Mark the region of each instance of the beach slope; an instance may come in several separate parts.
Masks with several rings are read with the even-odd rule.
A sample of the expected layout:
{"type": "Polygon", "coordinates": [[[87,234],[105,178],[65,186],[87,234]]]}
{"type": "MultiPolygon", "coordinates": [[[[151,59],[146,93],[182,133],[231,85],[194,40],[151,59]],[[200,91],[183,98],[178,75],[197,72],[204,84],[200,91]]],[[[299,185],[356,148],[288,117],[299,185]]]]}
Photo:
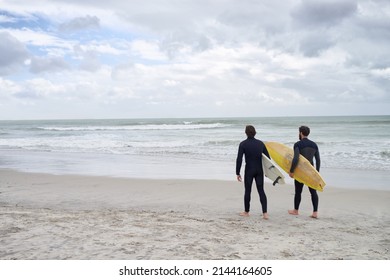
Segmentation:
{"type": "Polygon", "coordinates": [[[123,259],[143,260],[158,259],[231,259],[279,259],[283,260],[328,259],[359,259],[390,260],[390,225],[389,210],[390,192],[328,188],[320,195],[319,219],[310,219],[311,205],[309,192],[304,189],[299,216],[289,216],[286,210],[292,208],[294,191],[292,185],[273,186],[268,181],[265,187],[268,198],[269,221],[261,219],[259,199],[254,187],[252,195],[251,216],[247,218],[238,216],[243,206],[243,185],[235,181],[197,180],[158,180],[26,173],[0,169],[0,259],[74,259],[78,260],[123,259]]]}

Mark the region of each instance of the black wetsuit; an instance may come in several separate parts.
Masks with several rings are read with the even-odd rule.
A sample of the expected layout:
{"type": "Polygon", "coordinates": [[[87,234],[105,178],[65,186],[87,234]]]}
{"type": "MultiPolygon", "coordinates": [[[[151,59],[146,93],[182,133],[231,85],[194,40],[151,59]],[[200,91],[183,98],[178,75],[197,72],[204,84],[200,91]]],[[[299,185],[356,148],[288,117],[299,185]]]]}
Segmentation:
{"type": "Polygon", "coordinates": [[[244,184],[245,188],[244,201],[245,212],[249,212],[250,208],[251,191],[252,187],[253,179],[255,179],[256,185],[260,198],[263,213],[267,213],[267,199],[266,195],[264,191],[264,175],[262,165],[262,156],[263,152],[268,158],[270,158],[269,154],[263,142],[259,140],[252,137],[248,137],[248,138],[240,143],[236,163],[236,175],[240,175],[241,168],[243,155],[245,155],[245,160],[246,164],[245,167],[244,184]]]}
{"type": "MultiPolygon", "coordinates": [[[[313,162],[313,158],[315,158],[316,164],[316,170],[320,172],[320,156],[318,147],[316,143],[312,141],[307,138],[303,138],[303,139],[299,141],[294,144],[294,156],[291,167],[290,172],[293,173],[298,163],[299,156],[300,154],[303,156],[314,166],[313,162]]],[[[294,207],[298,211],[301,200],[301,196],[304,184],[294,180],[295,186],[294,207]]],[[[309,187],[309,190],[311,194],[312,203],[314,212],[317,212],[318,208],[319,200],[316,190],[309,187]]]]}

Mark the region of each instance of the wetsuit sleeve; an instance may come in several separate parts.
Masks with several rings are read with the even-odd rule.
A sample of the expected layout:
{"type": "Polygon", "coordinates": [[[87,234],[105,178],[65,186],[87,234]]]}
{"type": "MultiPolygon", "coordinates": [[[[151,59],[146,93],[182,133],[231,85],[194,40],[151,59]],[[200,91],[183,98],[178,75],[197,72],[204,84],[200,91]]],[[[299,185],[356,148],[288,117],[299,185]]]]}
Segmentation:
{"type": "Polygon", "coordinates": [[[242,167],[242,162],[244,151],[243,146],[242,148],[242,144],[239,145],[239,146],[236,162],[236,175],[240,175],[241,165],[242,167]]]}
{"type": "Polygon", "coordinates": [[[300,151],[297,145],[294,145],[294,156],[292,162],[291,169],[290,167],[290,172],[293,173],[295,169],[298,164],[299,159],[300,151]]]}
{"type": "Polygon", "coordinates": [[[271,158],[267,149],[265,145],[264,144],[263,153],[264,154],[270,159],[271,159],[271,158]]]}
{"type": "Polygon", "coordinates": [[[316,169],[319,173],[320,169],[321,162],[320,157],[319,150],[317,149],[316,153],[314,155],[316,163],[316,169]]]}

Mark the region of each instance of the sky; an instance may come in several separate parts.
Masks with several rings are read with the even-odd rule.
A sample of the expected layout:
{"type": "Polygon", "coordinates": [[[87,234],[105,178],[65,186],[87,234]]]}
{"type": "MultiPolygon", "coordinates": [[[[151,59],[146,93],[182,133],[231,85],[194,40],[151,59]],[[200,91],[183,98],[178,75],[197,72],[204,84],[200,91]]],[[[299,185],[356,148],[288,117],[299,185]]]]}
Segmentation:
{"type": "Polygon", "coordinates": [[[306,116],[341,115],[388,115],[390,111],[390,0],[209,0],[34,0],[0,0],[0,119],[153,118],[216,117],[306,116]]]}

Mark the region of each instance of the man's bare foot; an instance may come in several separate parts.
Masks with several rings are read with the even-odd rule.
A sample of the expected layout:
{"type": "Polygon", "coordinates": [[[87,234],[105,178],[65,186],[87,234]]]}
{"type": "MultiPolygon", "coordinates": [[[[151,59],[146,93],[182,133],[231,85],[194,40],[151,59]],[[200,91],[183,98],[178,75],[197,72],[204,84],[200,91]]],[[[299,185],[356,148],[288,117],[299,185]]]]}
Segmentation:
{"type": "Polygon", "coordinates": [[[242,212],[238,215],[245,217],[249,217],[249,212],[242,212]]]}
{"type": "Polygon", "coordinates": [[[268,220],[269,218],[268,213],[263,213],[263,219],[268,220]]]}
{"type": "Polygon", "coordinates": [[[313,212],[313,214],[309,217],[316,219],[318,218],[317,212],[313,212]]]}
{"type": "Polygon", "coordinates": [[[294,210],[296,209],[292,210],[288,210],[288,213],[291,215],[298,215],[298,213],[299,215],[298,210],[294,210]]]}

